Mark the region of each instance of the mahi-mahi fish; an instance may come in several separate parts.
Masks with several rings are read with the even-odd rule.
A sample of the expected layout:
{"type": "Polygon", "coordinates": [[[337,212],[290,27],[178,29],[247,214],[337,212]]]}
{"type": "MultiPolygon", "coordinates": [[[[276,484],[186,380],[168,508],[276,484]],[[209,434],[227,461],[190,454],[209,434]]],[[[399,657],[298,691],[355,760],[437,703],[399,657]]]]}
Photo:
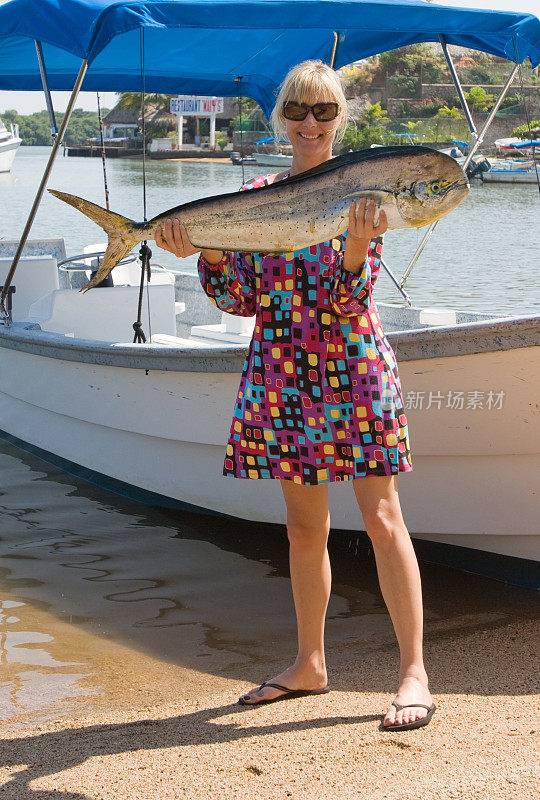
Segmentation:
{"type": "Polygon", "coordinates": [[[249,191],[234,192],[201,199],[172,208],[146,222],[136,222],[79,197],[50,189],[52,194],[78,209],[102,227],[109,236],[108,246],[98,271],[82,291],[91,289],[102,281],[126,254],[141,241],[155,239],[156,230],[167,218],[178,219],[185,227],[192,245],[197,248],[230,251],[280,253],[298,250],[333,238],[345,232],[349,223],[348,210],[351,203],[366,198],[373,198],[379,211],[385,209],[389,229],[422,227],[439,219],[454,209],[468,194],[469,184],[465,173],[452,157],[430,148],[419,146],[399,146],[367,149],[332,158],[314,168],[270,185],[249,191]]]}

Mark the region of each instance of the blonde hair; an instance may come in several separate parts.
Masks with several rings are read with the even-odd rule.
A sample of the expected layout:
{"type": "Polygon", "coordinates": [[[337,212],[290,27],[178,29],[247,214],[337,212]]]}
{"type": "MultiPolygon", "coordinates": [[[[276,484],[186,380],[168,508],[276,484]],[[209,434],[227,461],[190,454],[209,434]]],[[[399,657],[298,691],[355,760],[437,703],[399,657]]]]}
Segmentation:
{"type": "Polygon", "coordinates": [[[348,115],[347,102],[337,73],[330,67],[320,60],[307,60],[290,69],[280,87],[274,108],[270,117],[270,122],[276,139],[282,139],[287,137],[286,127],[281,112],[284,103],[290,100],[311,104],[315,102],[337,102],[340,108],[341,120],[335,136],[338,141],[342,138],[348,123],[348,115]]]}

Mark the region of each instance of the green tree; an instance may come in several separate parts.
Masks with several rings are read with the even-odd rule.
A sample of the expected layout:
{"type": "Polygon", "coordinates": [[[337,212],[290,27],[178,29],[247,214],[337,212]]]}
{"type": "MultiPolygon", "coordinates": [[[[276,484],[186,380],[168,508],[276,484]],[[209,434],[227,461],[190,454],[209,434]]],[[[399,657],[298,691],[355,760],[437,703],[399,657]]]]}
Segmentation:
{"type": "Polygon", "coordinates": [[[428,43],[420,43],[384,53],[379,56],[380,66],[388,76],[395,75],[413,76],[422,74],[424,81],[436,83],[444,80],[447,73],[446,64],[443,56],[436,53],[428,43]]]}
{"type": "Polygon", "coordinates": [[[383,144],[385,141],[385,136],[386,132],[383,126],[378,125],[374,126],[367,126],[359,127],[354,123],[347,127],[342,142],[342,146],[344,150],[357,150],[370,147],[371,144],[383,144]]]}
{"type": "MultiPolygon", "coordinates": [[[[124,92],[118,93],[119,99],[116,108],[124,110],[131,109],[141,110],[141,92],[124,92]]],[[[150,105],[169,110],[170,106],[170,98],[177,95],[171,95],[155,93],[147,93],[144,98],[146,108],[150,105]]]]}
{"type": "Polygon", "coordinates": [[[480,86],[473,86],[470,91],[464,93],[467,102],[472,110],[481,111],[486,111],[493,105],[494,97],[493,95],[489,94],[480,86]]]}
{"type": "MultiPolygon", "coordinates": [[[[34,145],[51,145],[52,139],[48,115],[45,110],[26,116],[19,115],[14,109],[2,113],[2,119],[7,123],[18,123],[20,134],[24,145],[30,146],[34,145]]],[[[65,144],[71,146],[84,143],[88,138],[99,136],[99,125],[97,112],[91,112],[80,109],[74,109],[64,139],[65,144]]],[[[57,126],[60,127],[64,117],[64,113],[56,113],[57,126]]],[[[108,113],[108,109],[104,109],[103,114],[108,113]]]]}
{"type": "Polygon", "coordinates": [[[526,123],[521,125],[514,128],[512,132],[512,137],[519,137],[524,136],[529,137],[529,135],[533,138],[538,138],[540,135],[540,120],[533,120],[530,122],[530,126],[526,123]]]}
{"type": "Polygon", "coordinates": [[[383,122],[388,116],[387,111],[382,109],[380,101],[376,103],[371,105],[363,112],[362,119],[370,125],[383,122]]]}
{"type": "Polygon", "coordinates": [[[459,119],[463,119],[464,115],[462,111],[454,106],[451,108],[445,106],[440,108],[434,116],[434,118],[442,118],[459,119]]]}
{"type": "Polygon", "coordinates": [[[216,145],[219,146],[222,151],[224,150],[227,145],[229,141],[228,137],[227,136],[224,132],[220,131],[216,133],[216,145]]]}

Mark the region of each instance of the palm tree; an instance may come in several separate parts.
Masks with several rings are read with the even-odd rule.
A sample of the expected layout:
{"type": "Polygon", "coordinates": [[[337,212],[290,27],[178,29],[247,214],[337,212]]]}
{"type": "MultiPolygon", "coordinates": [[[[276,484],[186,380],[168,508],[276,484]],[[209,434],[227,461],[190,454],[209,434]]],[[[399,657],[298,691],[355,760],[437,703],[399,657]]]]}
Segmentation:
{"type": "MultiPolygon", "coordinates": [[[[141,92],[123,92],[119,94],[119,100],[116,107],[120,109],[140,109],[141,105],[141,92]]],[[[144,98],[145,106],[152,105],[159,108],[166,107],[168,111],[170,98],[175,95],[160,94],[158,93],[147,93],[144,98]]]]}

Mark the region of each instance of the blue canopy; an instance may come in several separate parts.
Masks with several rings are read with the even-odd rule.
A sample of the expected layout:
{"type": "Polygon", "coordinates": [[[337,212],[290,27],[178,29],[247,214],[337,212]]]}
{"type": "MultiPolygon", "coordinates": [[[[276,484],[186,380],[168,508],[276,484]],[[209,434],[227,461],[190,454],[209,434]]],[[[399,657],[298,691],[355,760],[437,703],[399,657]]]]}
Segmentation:
{"type": "Polygon", "coordinates": [[[274,101],[276,88],[292,65],[307,58],[330,59],[335,31],[340,34],[335,63],[336,68],[371,55],[418,42],[435,41],[443,33],[448,43],[480,50],[521,63],[527,56],[535,67],[540,61],[540,21],[531,14],[433,6],[421,0],[13,0],[0,7],[0,89],[37,90],[41,85],[33,39],[41,40],[51,89],[71,91],[83,57],[90,65],[82,86],[83,90],[140,91],[141,29],[144,33],[146,91],[154,92],[233,96],[240,92],[258,101],[268,115],[274,101]]]}

